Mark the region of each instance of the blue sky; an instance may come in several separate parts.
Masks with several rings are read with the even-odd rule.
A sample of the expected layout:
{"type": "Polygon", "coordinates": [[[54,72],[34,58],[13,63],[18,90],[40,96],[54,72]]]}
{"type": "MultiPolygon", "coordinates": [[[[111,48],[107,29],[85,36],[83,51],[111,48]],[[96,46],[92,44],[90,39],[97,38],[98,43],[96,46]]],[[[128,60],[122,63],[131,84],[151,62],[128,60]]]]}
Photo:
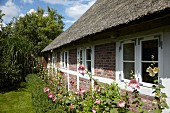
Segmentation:
{"type": "Polygon", "coordinates": [[[6,15],[3,17],[4,21],[2,22],[7,23],[9,23],[13,17],[16,17],[23,16],[27,13],[33,12],[39,7],[40,7],[46,10],[48,5],[51,8],[53,8],[58,11],[56,12],[64,16],[64,18],[63,20],[65,24],[65,26],[64,30],[65,30],[69,27],[85,12],[96,0],[0,0],[0,10],[6,15]]]}

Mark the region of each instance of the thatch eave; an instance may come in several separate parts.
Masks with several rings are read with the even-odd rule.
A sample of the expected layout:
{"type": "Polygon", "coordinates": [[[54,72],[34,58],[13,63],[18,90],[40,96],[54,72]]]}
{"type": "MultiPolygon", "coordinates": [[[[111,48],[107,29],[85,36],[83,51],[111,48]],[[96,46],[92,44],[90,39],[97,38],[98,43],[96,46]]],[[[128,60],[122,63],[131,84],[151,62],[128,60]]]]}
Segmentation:
{"type": "Polygon", "coordinates": [[[41,51],[43,52],[48,51],[52,49],[54,49],[73,42],[82,38],[85,38],[91,35],[102,32],[109,29],[120,26],[121,25],[128,24],[133,21],[137,20],[146,16],[154,14],[166,9],[170,9],[170,0],[97,0],[95,4],[78,19],[73,25],[60,35],[52,42],[46,47],[41,51]]]}

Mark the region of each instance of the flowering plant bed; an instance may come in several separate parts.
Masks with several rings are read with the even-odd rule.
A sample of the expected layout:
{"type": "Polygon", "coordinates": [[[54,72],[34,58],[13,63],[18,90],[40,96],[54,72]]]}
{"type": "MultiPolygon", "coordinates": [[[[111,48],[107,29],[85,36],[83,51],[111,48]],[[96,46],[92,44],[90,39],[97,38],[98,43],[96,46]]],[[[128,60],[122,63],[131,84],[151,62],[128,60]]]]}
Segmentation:
{"type": "MultiPolygon", "coordinates": [[[[78,69],[79,73],[83,75],[86,73],[88,74],[90,78],[90,83],[93,79],[95,85],[93,90],[91,84],[89,89],[85,89],[81,88],[80,89],[76,89],[73,81],[70,81],[71,89],[67,92],[67,87],[64,83],[64,77],[65,73],[64,73],[59,70],[53,71],[56,74],[52,73],[44,75],[42,80],[46,83],[46,86],[42,90],[46,96],[54,105],[62,107],[66,112],[77,113],[85,113],[89,112],[98,113],[131,113],[135,112],[142,113],[148,113],[152,112],[157,113],[161,113],[163,109],[168,108],[166,101],[166,94],[161,92],[161,89],[164,88],[163,86],[156,81],[155,80],[155,85],[153,85],[153,92],[155,95],[153,98],[152,108],[146,108],[144,103],[141,98],[138,89],[140,89],[140,85],[138,81],[134,78],[133,71],[131,74],[131,79],[129,83],[128,82],[128,87],[130,87],[134,90],[130,93],[126,90],[122,93],[120,89],[116,83],[108,84],[99,83],[99,82],[95,80],[92,76],[86,69],[82,64],[78,69]],[[134,108],[136,109],[131,109],[134,108]]],[[[147,68],[147,73],[148,71],[150,76],[154,76],[159,72],[159,68],[155,68],[153,64],[152,67],[147,68]]]]}

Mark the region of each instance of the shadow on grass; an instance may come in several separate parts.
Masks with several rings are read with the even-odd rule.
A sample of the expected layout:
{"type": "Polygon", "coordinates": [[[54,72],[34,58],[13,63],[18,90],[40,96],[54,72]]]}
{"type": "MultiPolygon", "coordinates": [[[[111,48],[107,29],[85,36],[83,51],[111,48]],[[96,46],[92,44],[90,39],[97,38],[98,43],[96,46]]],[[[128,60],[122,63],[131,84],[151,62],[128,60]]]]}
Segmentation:
{"type": "Polygon", "coordinates": [[[0,88],[0,93],[4,94],[4,93],[12,91],[18,92],[19,91],[26,91],[27,89],[27,83],[25,82],[19,82],[21,83],[17,83],[9,85],[5,85],[4,87],[0,88]]]}

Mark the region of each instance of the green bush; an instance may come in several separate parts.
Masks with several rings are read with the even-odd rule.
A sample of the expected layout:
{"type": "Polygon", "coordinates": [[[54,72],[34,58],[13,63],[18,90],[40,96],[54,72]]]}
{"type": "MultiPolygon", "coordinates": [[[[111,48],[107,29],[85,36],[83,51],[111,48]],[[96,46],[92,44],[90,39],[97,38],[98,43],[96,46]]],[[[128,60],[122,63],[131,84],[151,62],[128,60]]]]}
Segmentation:
{"type": "Polygon", "coordinates": [[[35,74],[31,74],[27,76],[26,80],[28,83],[29,90],[32,94],[32,98],[33,106],[36,111],[36,113],[46,113],[44,112],[49,113],[65,113],[64,108],[53,102],[52,101],[51,99],[48,99],[48,95],[47,94],[43,92],[44,87],[46,87],[46,83],[44,81],[43,82],[41,78],[39,78],[39,76],[35,74]]]}

